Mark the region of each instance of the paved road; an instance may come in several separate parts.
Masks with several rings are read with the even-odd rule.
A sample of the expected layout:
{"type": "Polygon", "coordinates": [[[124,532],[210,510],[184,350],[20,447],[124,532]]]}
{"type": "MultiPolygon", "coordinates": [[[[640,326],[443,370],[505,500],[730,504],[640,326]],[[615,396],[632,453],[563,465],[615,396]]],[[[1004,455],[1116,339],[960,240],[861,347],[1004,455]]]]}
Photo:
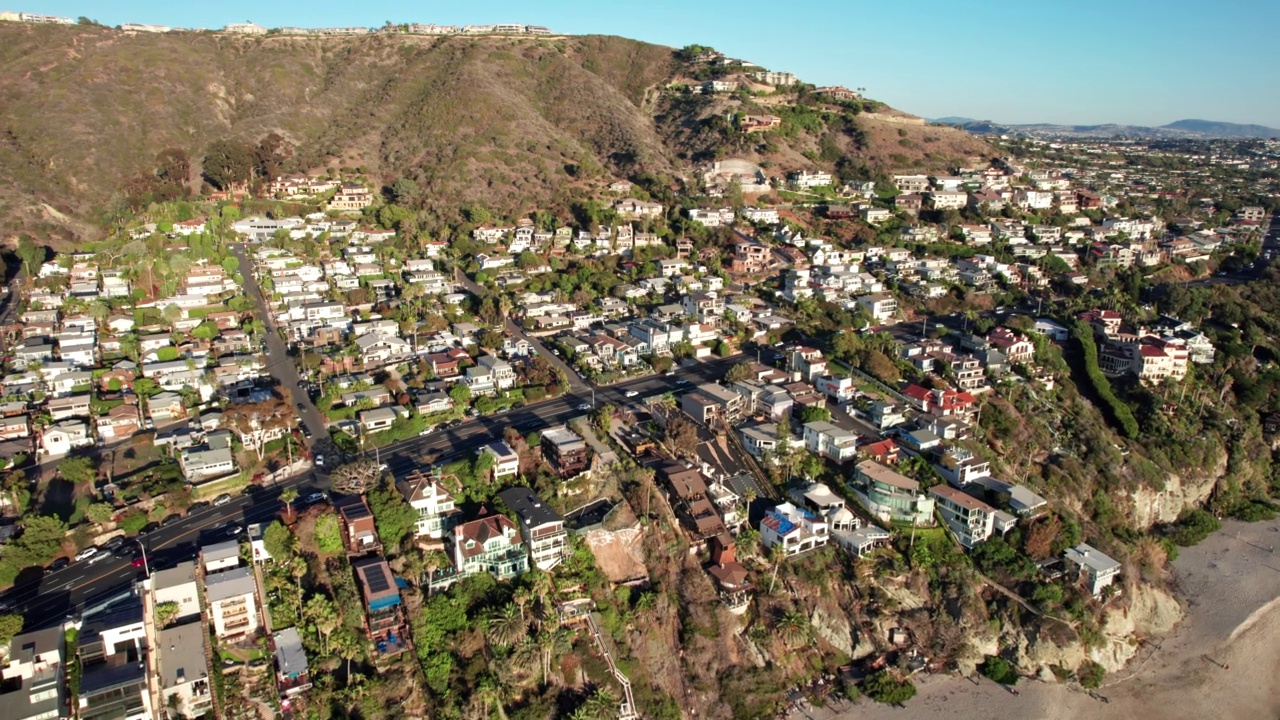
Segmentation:
{"type": "MultiPolygon", "coordinates": [[[[121,556],[113,556],[93,564],[86,561],[73,562],[65,568],[51,572],[45,571],[37,577],[24,577],[19,585],[0,595],[0,604],[10,612],[21,613],[27,620],[29,629],[61,624],[72,611],[91,605],[98,599],[120,592],[145,575],[144,568],[132,568],[133,558],[142,556],[137,541],[125,545],[121,556]]],[[[239,496],[223,507],[208,507],[194,511],[180,520],[140,537],[152,572],[195,558],[201,545],[229,538],[223,527],[270,520],[281,511],[280,492],[287,487],[298,487],[303,496],[312,489],[313,478],[309,473],[261,490],[254,496],[239,496]]]]}
{"type": "MultiPolygon", "coordinates": [[[[530,343],[536,353],[567,375],[570,392],[578,392],[589,391],[590,385],[583,380],[576,371],[536,338],[526,334],[523,328],[510,317],[505,317],[504,326],[508,334],[514,337],[521,338],[530,343]]],[[[463,285],[467,290],[478,298],[485,291],[481,287],[456,268],[454,272],[456,281],[463,285]]]]}
{"type": "Polygon", "coordinates": [[[301,379],[294,361],[288,354],[288,348],[277,329],[273,314],[269,310],[255,274],[253,264],[246,254],[242,245],[233,245],[233,251],[239,263],[239,271],[244,280],[246,292],[256,307],[256,313],[269,331],[265,334],[266,358],[266,369],[277,382],[283,396],[297,408],[300,417],[315,437],[307,440],[307,446],[314,449],[316,443],[323,440],[327,441],[326,420],[312,402],[307,392],[301,387],[301,379]]]}
{"type": "MultiPolygon", "coordinates": [[[[398,478],[439,460],[469,455],[482,444],[500,439],[508,425],[526,433],[572,420],[588,413],[580,408],[591,401],[590,391],[530,405],[503,415],[469,420],[456,428],[402,441],[379,450],[381,459],[398,478]]],[[[0,606],[28,617],[31,629],[61,624],[71,612],[124,591],[145,572],[131,566],[132,557],[125,555],[90,564],[86,561],[75,562],[63,569],[24,579],[20,585],[0,594],[0,606]]],[[[201,545],[228,537],[220,529],[228,525],[239,525],[268,520],[280,512],[279,492],[286,487],[298,487],[301,495],[328,488],[325,476],[309,473],[264,489],[253,495],[237,497],[226,506],[203,508],[142,538],[152,572],[196,557],[201,545]]],[[[719,380],[733,363],[742,359],[740,355],[697,363],[678,369],[673,376],[652,376],[623,382],[596,392],[596,402],[621,406],[672,391],[690,389],[698,383],[719,380]],[[637,396],[628,398],[625,393],[634,391],[637,396]]]]}

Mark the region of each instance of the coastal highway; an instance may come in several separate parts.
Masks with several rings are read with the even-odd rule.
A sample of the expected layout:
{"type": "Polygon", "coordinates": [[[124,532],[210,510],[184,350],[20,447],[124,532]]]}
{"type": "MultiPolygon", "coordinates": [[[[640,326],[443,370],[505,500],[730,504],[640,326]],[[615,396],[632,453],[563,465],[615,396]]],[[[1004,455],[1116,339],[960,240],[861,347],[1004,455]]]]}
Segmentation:
{"type": "MultiPolygon", "coordinates": [[[[133,582],[145,577],[145,568],[131,565],[145,547],[149,569],[153,572],[197,557],[200,546],[229,538],[227,529],[272,519],[281,512],[280,493],[285,487],[296,487],[303,498],[310,492],[328,490],[327,474],[307,473],[274,485],[261,487],[256,493],[236,497],[222,507],[204,507],[125,544],[118,553],[94,562],[78,561],[56,571],[28,569],[13,588],[0,594],[0,612],[23,614],[29,629],[53,626],[105,599],[126,591],[133,582]]],[[[619,407],[669,392],[690,389],[698,383],[720,380],[731,365],[742,359],[742,355],[688,363],[670,375],[648,376],[589,391],[547,400],[499,415],[471,419],[456,427],[401,441],[377,450],[377,456],[397,478],[441,460],[465,456],[490,441],[499,440],[508,426],[525,434],[587,415],[586,406],[612,404],[619,407]]]]}

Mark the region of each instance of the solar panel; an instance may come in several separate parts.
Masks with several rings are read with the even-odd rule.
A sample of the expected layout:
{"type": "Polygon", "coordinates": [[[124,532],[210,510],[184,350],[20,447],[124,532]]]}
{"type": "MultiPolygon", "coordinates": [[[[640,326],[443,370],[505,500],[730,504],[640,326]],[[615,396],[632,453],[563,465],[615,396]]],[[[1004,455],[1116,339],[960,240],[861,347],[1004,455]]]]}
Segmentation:
{"type": "Polygon", "coordinates": [[[376,594],[384,592],[390,589],[389,579],[384,565],[378,564],[372,564],[365,567],[365,578],[371,594],[376,594]]]}

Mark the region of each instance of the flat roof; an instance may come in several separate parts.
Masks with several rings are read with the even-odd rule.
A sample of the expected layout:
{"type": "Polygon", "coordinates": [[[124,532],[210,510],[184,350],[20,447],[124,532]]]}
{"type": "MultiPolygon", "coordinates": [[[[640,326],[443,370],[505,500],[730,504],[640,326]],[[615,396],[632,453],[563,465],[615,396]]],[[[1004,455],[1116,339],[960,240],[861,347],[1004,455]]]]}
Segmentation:
{"type": "Polygon", "coordinates": [[[206,626],[198,621],[164,629],[158,631],[156,640],[161,688],[165,689],[204,678],[208,676],[205,653],[206,626]]]}
{"type": "Polygon", "coordinates": [[[917,481],[900,474],[881,464],[872,460],[865,460],[856,464],[856,470],[873,481],[882,483],[905,490],[915,492],[919,490],[919,485],[917,481]]]}
{"type": "Polygon", "coordinates": [[[940,485],[930,488],[930,493],[972,511],[983,511],[989,513],[993,513],[995,509],[986,503],[970,495],[948,485],[940,485]]]}
{"type": "Polygon", "coordinates": [[[158,591],[183,585],[187,583],[195,583],[196,565],[194,561],[185,561],[171,568],[155,571],[152,576],[153,587],[154,591],[158,591]]]}
{"type": "Polygon", "coordinates": [[[238,567],[208,574],[205,579],[206,595],[208,602],[216,602],[256,592],[256,584],[252,571],[249,567],[238,567]]]}
{"type": "Polygon", "coordinates": [[[521,486],[515,486],[502,491],[498,495],[506,506],[516,513],[522,524],[530,528],[548,524],[563,523],[563,518],[552,509],[530,488],[521,486]]]}

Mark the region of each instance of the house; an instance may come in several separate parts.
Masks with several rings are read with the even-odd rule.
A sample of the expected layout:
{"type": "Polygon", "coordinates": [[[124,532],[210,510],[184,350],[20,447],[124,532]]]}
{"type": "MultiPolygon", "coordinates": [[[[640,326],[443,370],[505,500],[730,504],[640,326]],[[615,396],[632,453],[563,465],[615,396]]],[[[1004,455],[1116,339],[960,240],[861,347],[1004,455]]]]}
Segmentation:
{"type": "Polygon", "coordinates": [[[507,508],[514,512],[520,524],[521,534],[530,553],[533,565],[543,570],[550,570],[559,564],[568,554],[568,535],[564,527],[564,520],[559,514],[546,505],[544,501],[528,487],[519,486],[506,489],[499,493],[499,497],[507,508]]]}
{"type": "Polygon", "coordinates": [[[702,424],[709,425],[719,421],[731,424],[740,419],[745,407],[745,398],[740,394],[730,389],[714,383],[704,383],[691,392],[681,396],[681,409],[702,424]]]}
{"type": "Polygon", "coordinates": [[[484,446],[480,452],[492,456],[493,460],[492,467],[492,478],[496,483],[503,478],[517,475],[519,471],[519,454],[504,441],[497,441],[484,446]]]}
{"type": "Polygon", "coordinates": [[[540,441],[543,457],[554,472],[561,478],[569,478],[578,474],[587,466],[588,460],[586,442],[567,427],[556,427],[543,431],[540,441]]]}
{"type": "Polygon", "coordinates": [[[15,635],[12,639],[9,650],[8,663],[0,672],[8,689],[0,695],[0,715],[17,720],[60,720],[71,717],[65,679],[66,663],[65,634],[61,625],[15,635]]]}
{"type": "Polygon", "coordinates": [[[829,538],[827,522],[812,512],[797,507],[787,501],[766,512],[760,524],[760,541],[765,548],[781,546],[786,557],[791,557],[826,545],[829,538]]]}
{"type": "Polygon", "coordinates": [[[830,186],[832,183],[832,174],[821,171],[815,171],[811,172],[802,170],[788,174],[788,182],[802,188],[808,188],[830,186]]]}
{"type": "Polygon", "coordinates": [[[41,451],[48,455],[55,456],[64,455],[77,448],[92,445],[93,441],[89,434],[88,426],[86,422],[78,420],[64,420],[45,429],[41,436],[41,451]]]}
{"type": "Polygon", "coordinates": [[[129,438],[138,433],[142,426],[141,413],[135,405],[123,404],[115,407],[97,418],[96,425],[98,436],[105,442],[122,439],[129,438]]]}
{"type": "Polygon", "coordinates": [[[515,524],[504,515],[489,515],[455,526],[452,537],[454,569],[463,576],[488,573],[500,580],[511,579],[529,570],[529,557],[520,534],[515,524]]]}
{"type": "Polygon", "coordinates": [[[921,493],[918,482],[900,474],[873,460],[863,460],[856,465],[852,486],[856,496],[869,512],[885,521],[907,522],[919,525],[933,525],[934,499],[921,493]]]}
{"type": "Polygon", "coordinates": [[[709,489],[705,480],[698,468],[675,462],[669,462],[659,467],[657,473],[667,484],[674,499],[674,508],[690,532],[699,540],[706,540],[726,531],[723,521],[709,497],[709,489]]]}
{"type": "Polygon", "coordinates": [[[28,416],[24,414],[16,416],[0,417],[0,441],[29,437],[31,433],[30,425],[28,416]]]}
{"type": "Polygon", "coordinates": [[[899,459],[899,447],[892,439],[886,438],[886,439],[865,445],[860,448],[860,452],[865,459],[870,459],[887,466],[895,465],[899,459]]]}
{"type": "Polygon", "coordinates": [[[1064,559],[1070,564],[1078,568],[1078,574],[1080,579],[1089,590],[1094,597],[1099,597],[1107,586],[1111,585],[1119,574],[1121,569],[1120,563],[1084,542],[1074,547],[1067,549],[1064,553],[1064,559]]]}
{"type": "Polygon", "coordinates": [[[173,709],[187,717],[199,717],[212,708],[213,704],[207,662],[207,630],[202,623],[188,623],[156,631],[156,672],[162,705],[173,709]]]}
{"type": "Polygon", "coordinates": [[[154,605],[169,602],[177,604],[177,610],[173,617],[173,622],[180,623],[196,619],[201,615],[199,593],[196,582],[196,565],[194,561],[185,561],[171,568],[154,571],[151,578],[151,587],[154,605]]]}
{"type": "Polygon", "coordinates": [[[105,720],[112,717],[127,720],[145,720],[153,716],[152,702],[144,660],[149,645],[141,598],[134,597],[85,616],[77,637],[76,658],[79,665],[80,680],[76,698],[77,717],[87,720],[105,720]]]}
{"type": "Polygon", "coordinates": [[[205,596],[215,635],[222,640],[251,638],[259,626],[259,618],[256,600],[256,585],[252,567],[238,567],[211,573],[205,576],[205,596]]]}
{"type": "Polygon", "coordinates": [[[370,640],[381,654],[394,654],[406,649],[408,639],[401,610],[402,604],[398,586],[386,560],[377,554],[354,561],[352,565],[359,582],[365,613],[365,628],[370,640]]]}
{"type": "Polygon", "coordinates": [[[892,319],[898,308],[896,300],[893,296],[883,293],[865,295],[857,298],[857,304],[877,323],[885,323],[892,319]]]}
{"type": "Polygon", "coordinates": [[[779,444],[778,427],[775,423],[749,423],[740,427],[739,431],[744,447],[749,454],[762,462],[776,452],[779,444]]]}
{"type": "Polygon", "coordinates": [[[205,445],[181,450],[180,463],[188,482],[195,483],[232,474],[236,469],[228,431],[219,431],[206,436],[205,445]]]}
{"type": "Polygon", "coordinates": [[[276,672],[276,685],[284,699],[291,698],[304,692],[311,687],[308,663],[300,635],[296,627],[289,627],[275,633],[271,638],[276,672]]]}
{"type": "Polygon", "coordinates": [[[416,470],[399,484],[398,488],[405,499],[417,513],[415,532],[417,537],[440,541],[447,537],[455,524],[460,512],[456,507],[454,498],[437,480],[426,474],[416,470]]]}
{"type": "Polygon", "coordinates": [[[850,510],[846,508],[844,499],[832,492],[825,483],[812,483],[807,486],[795,488],[790,494],[794,501],[805,506],[825,518],[832,533],[853,531],[861,524],[850,510]]]}
{"type": "Polygon", "coordinates": [[[371,552],[378,552],[381,548],[375,525],[374,518],[363,496],[348,496],[335,503],[342,527],[342,539],[348,555],[361,555],[371,552]]]}
{"type": "Polygon", "coordinates": [[[162,392],[148,399],[148,416],[156,424],[169,422],[186,417],[186,410],[178,393],[172,392],[162,392]]]}
{"type": "Polygon", "coordinates": [[[858,436],[851,431],[842,429],[827,421],[815,421],[804,424],[803,429],[803,436],[806,449],[811,453],[838,463],[843,463],[856,457],[858,436]]]}
{"type": "Polygon", "coordinates": [[[969,549],[990,538],[993,532],[996,510],[986,503],[954,487],[947,485],[938,485],[930,488],[930,494],[935,500],[937,508],[943,520],[962,546],[969,549]]]}
{"type": "Polygon", "coordinates": [[[376,433],[391,428],[398,416],[395,409],[390,407],[382,407],[359,412],[358,417],[361,429],[366,433],[376,433]]]}
{"type": "Polygon", "coordinates": [[[930,185],[928,177],[924,175],[894,175],[893,182],[898,191],[902,193],[922,193],[929,189],[930,185]]]}
{"type": "Polygon", "coordinates": [[[205,573],[211,573],[238,567],[240,562],[239,545],[238,540],[229,540],[205,546],[201,549],[200,556],[201,564],[205,573]]]}
{"type": "Polygon", "coordinates": [[[478,366],[487,370],[492,378],[495,386],[500,390],[510,389],[515,383],[517,375],[511,365],[506,361],[496,356],[486,355],[478,358],[476,362],[478,366]]]}
{"type": "Polygon", "coordinates": [[[987,338],[988,342],[1000,350],[1010,363],[1026,363],[1032,361],[1035,355],[1035,346],[1026,336],[1004,327],[1000,327],[991,331],[987,338]]]}

